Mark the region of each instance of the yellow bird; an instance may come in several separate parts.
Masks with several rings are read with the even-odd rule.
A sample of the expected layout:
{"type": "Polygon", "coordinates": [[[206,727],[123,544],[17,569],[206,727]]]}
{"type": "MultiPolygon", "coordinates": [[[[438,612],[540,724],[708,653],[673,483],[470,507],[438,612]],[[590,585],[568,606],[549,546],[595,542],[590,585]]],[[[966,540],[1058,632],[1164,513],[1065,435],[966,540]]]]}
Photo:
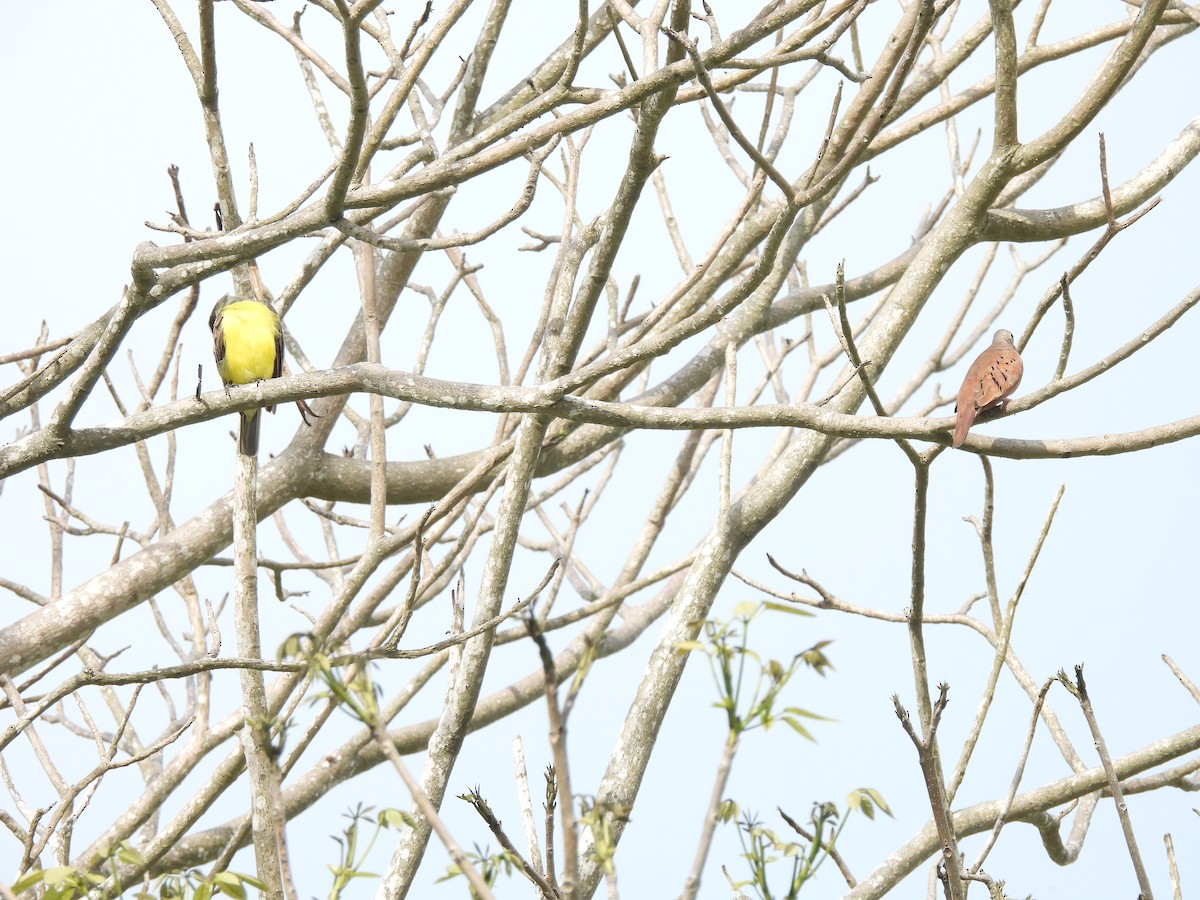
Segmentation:
{"type": "MultiPolygon", "coordinates": [[[[239,300],[228,295],[217,302],[210,316],[209,325],[213,335],[215,358],[218,372],[225,385],[242,385],[281,376],[283,357],[282,336],[279,317],[269,304],[255,300],[239,300]]],[[[240,412],[239,451],[246,456],[257,456],[261,418],[255,408],[240,412]]],[[[272,414],[276,408],[272,405],[264,408],[272,414]]]]}

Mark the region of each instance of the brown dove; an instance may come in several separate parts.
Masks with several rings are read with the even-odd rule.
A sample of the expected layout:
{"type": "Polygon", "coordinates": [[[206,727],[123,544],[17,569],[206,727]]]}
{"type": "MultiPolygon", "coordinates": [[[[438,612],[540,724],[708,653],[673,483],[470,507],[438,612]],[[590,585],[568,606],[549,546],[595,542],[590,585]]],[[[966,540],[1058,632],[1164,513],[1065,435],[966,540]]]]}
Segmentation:
{"type": "Polygon", "coordinates": [[[952,447],[957,448],[962,445],[979,412],[990,408],[1003,406],[1008,398],[1018,387],[1023,373],[1023,363],[1014,345],[1014,339],[1011,331],[1000,329],[994,335],[992,343],[971,365],[958,394],[956,408],[957,418],[952,447]]]}

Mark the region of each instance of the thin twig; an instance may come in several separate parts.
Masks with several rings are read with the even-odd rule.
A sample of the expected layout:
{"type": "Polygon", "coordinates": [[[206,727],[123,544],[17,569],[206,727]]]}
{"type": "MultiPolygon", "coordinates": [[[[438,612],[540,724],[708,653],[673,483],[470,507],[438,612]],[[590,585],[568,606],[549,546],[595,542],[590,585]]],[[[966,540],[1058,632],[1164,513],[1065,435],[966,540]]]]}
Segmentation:
{"type": "Polygon", "coordinates": [[[800,825],[780,808],[776,809],[791,828],[811,843],[817,844],[835,863],[846,881],[848,886],[852,888],[856,886],[857,882],[844,859],[833,844],[819,841],[816,836],[810,833],[800,825]]]}
{"type": "Polygon", "coordinates": [[[387,732],[385,724],[380,717],[371,725],[375,741],[401,777],[422,815],[436,833],[459,870],[465,875],[479,900],[496,900],[487,884],[445,826],[436,809],[417,781],[408,770],[387,732]]]}
{"type": "Polygon", "coordinates": [[[945,867],[947,891],[952,900],[961,900],[965,895],[961,857],[951,812],[946,794],[936,748],[936,732],[942,714],[948,702],[948,685],[943,683],[938,686],[939,695],[931,710],[927,724],[923,724],[924,736],[918,736],[912,724],[909,714],[901,705],[897,694],[892,697],[895,712],[903,728],[917,750],[920,767],[924,778],[934,820],[941,844],[941,865],[945,867]]]}
{"type": "Polygon", "coordinates": [[[1109,789],[1113,797],[1119,819],[1141,892],[1141,900],[1153,900],[1153,895],[1145,867],[1140,855],[1120,783],[1093,710],[1083,674],[1083,665],[1078,663],[1075,667],[1075,681],[1073,686],[1064,673],[1060,672],[1059,679],[1077,697],[1090,729],[1107,778],[1109,789]]]}
{"type": "Polygon", "coordinates": [[[562,809],[561,820],[564,871],[561,885],[562,895],[568,900],[576,900],[579,880],[578,838],[570,782],[566,735],[566,719],[559,707],[557,696],[557,678],[553,656],[534,616],[526,616],[526,624],[538,650],[543,669],[543,683],[549,718],[551,747],[555,762],[555,773],[560,805],[562,809]]]}
{"type": "Polygon", "coordinates": [[[995,844],[998,840],[1020,785],[1024,770],[1029,758],[1039,717],[1047,694],[1054,680],[1049,678],[1043,685],[1036,699],[1022,750],[1019,756],[1015,772],[1000,812],[986,843],[968,872],[973,873],[979,872],[995,844]]]}

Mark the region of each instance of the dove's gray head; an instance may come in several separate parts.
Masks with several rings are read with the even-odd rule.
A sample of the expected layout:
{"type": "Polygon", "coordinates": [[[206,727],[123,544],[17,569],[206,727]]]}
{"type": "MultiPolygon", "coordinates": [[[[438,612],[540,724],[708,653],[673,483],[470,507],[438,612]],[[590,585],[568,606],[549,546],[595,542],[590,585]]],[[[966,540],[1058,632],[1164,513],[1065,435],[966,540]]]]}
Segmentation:
{"type": "Polygon", "coordinates": [[[1007,344],[1012,346],[1014,343],[1014,337],[1012,333],[1005,329],[1000,329],[995,332],[993,339],[993,345],[1007,344]]]}

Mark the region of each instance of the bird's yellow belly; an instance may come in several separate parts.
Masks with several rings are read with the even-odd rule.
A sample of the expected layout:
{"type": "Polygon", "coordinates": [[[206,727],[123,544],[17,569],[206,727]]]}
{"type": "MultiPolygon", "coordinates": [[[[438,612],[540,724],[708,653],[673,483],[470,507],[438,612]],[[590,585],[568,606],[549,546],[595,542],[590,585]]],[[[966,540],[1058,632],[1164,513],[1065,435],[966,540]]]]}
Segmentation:
{"type": "Polygon", "coordinates": [[[273,377],[275,362],[275,330],[273,318],[261,305],[251,302],[243,302],[226,307],[222,312],[225,355],[220,367],[220,374],[224,383],[245,384],[273,377]],[[251,307],[247,309],[238,308],[244,306],[251,307]]]}

